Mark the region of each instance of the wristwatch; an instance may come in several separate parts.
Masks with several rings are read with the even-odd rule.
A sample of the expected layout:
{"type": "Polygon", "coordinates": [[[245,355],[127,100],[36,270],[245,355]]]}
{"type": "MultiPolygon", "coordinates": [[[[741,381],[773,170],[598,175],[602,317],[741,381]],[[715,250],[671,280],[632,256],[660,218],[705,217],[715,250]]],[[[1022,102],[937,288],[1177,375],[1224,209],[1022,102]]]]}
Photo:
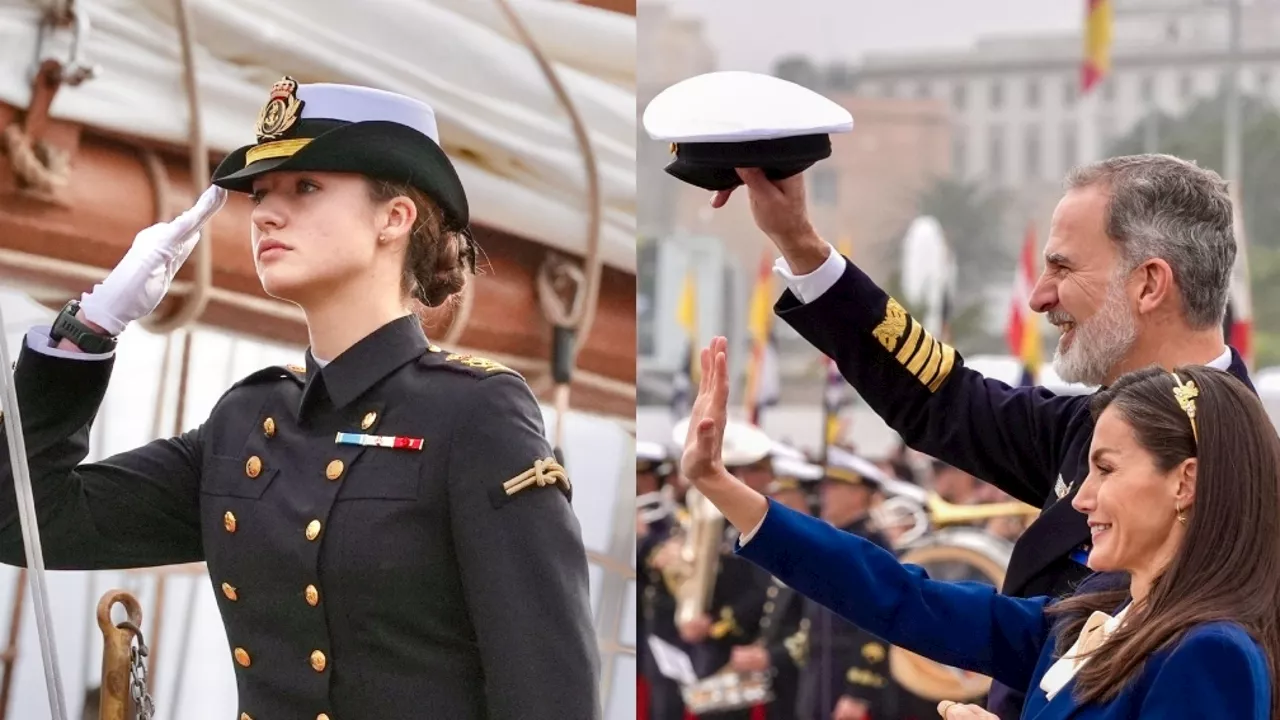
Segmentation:
{"type": "Polygon", "coordinates": [[[66,304],[55,320],[50,332],[50,337],[55,343],[63,339],[69,340],[84,352],[91,354],[103,354],[114,351],[118,338],[93,330],[75,317],[80,310],[80,301],[73,299],[66,304]]]}

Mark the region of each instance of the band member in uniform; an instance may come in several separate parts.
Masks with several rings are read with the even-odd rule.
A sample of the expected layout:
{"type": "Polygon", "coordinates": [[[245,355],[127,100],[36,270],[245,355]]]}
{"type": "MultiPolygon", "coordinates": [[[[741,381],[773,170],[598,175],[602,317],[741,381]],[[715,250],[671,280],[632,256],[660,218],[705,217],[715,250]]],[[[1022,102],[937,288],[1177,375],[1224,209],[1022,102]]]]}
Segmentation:
{"type": "MultiPolygon", "coordinates": [[[[701,680],[731,667],[731,662],[737,649],[758,642],[768,586],[772,583],[771,576],[752,564],[733,555],[732,548],[738,531],[726,525],[718,549],[716,573],[707,613],[679,626],[680,635],[691,647],[691,659],[695,673],[701,680]]],[[[759,492],[765,492],[773,479],[770,454],[774,444],[762,430],[747,423],[731,422],[726,429],[722,460],[729,472],[759,492]]],[[[747,720],[751,714],[750,708],[703,713],[698,717],[710,720],[747,720]]],[[[682,422],[675,427],[674,436],[679,437],[684,433],[682,422]]]]}
{"type": "MultiPolygon", "coordinates": [[[[868,720],[872,718],[897,718],[895,686],[888,672],[888,645],[809,599],[805,599],[805,620],[808,630],[808,658],[801,675],[801,688],[797,719],[802,720],[868,720]]],[[[821,483],[821,518],[834,527],[864,537],[882,547],[889,548],[889,542],[876,528],[869,515],[872,499],[877,487],[877,474],[866,472],[867,462],[837,448],[830,448],[821,483]]]]}
{"type": "MultiPolygon", "coordinates": [[[[565,471],[553,458],[534,396],[520,376],[493,362],[446,351],[427,341],[413,306],[442,304],[461,289],[476,257],[464,188],[439,143],[434,111],[424,103],[388,92],[344,85],[299,85],[287,77],[275,85],[258,119],[257,142],[228,155],[196,207],[175,221],[146,228],[108,278],[60,313],[52,327],[31,330],[16,365],[15,378],[47,567],[99,570],[206,561],[234,659],[241,720],[278,718],[495,719],[599,718],[598,654],[589,601],[587,561],[565,471]],[[304,367],[271,367],[249,375],[228,390],[199,428],[87,464],[89,432],[110,378],[116,339],[125,326],[154,310],[197,240],[199,229],[224,201],[223,189],[252,197],[251,248],[264,292],[302,307],[311,340],[304,367]]],[[[21,565],[23,553],[7,448],[0,469],[0,561],[21,565]]]]}
{"type": "MultiPolygon", "coordinates": [[[[737,671],[770,672],[771,688],[774,698],[766,707],[766,717],[770,720],[794,720],[799,686],[800,665],[803,661],[806,637],[802,627],[804,599],[776,578],[770,578],[763,610],[760,639],[756,644],[735,649],[731,663],[737,671]]],[[[768,493],[774,500],[798,511],[808,513],[811,503],[811,487],[821,476],[821,469],[799,459],[776,445],[771,459],[775,480],[768,487],[768,493]]]]}
{"type": "Polygon", "coordinates": [[[680,688],[676,682],[662,674],[650,648],[648,638],[654,637],[688,653],[675,625],[676,602],[663,578],[662,567],[656,560],[658,552],[675,533],[678,525],[671,508],[665,508],[664,490],[674,473],[674,467],[664,446],[658,443],[638,441],[636,448],[637,457],[636,482],[638,500],[657,497],[653,502],[647,502],[638,519],[638,575],[641,612],[639,638],[637,648],[639,676],[646,682],[648,690],[646,718],[650,720],[683,720],[685,713],[680,688]]]}
{"type": "MultiPolygon", "coordinates": [[[[1086,518],[1095,540],[1088,562],[1092,571],[1127,574],[1127,586],[1066,597],[1010,598],[983,584],[932,581],[919,566],[905,566],[873,543],[791,510],[744,485],[720,468],[718,448],[728,399],[727,342],[718,337],[702,355],[703,377],[682,460],[683,472],[741,533],[737,552],[809,597],[886,640],[938,662],[995,678],[1027,694],[1022,718],[1042,720],[1117,720],[1133,718],[1275,720],[1280,714],[1275,672],[1280,660],[1280,522],[1280,441],[1257,395],[1231,374],[1205,366],[1153,367],[1125,374],[1089,402],[1093,426],[1086,479],[1071,502],[1086,518]]],[[[943,701],[937,710],[944,719],[990,720],[996,716],[976,706],[943,701]]]]}
{"type": "MultiPolygon", "coordinates": [[[[774,270],[788,285],[774,312],[835,363],[868,404],[912,447],[969,472],[1045,512],[1019,538],[1007,570],[1003,591],[1014,596],[1063,595],[1085,577],[1091,532],[1071,502],[1088,472],[1087,452],[1093,424],[1087,395],[1058,396],[1040,387],[1011,387],[968,369],[955,349],[933,337],[920,322],[818,234],[808,217],[802,171],[831,152],[828,133],[852,129],[835,121],[834,103],[804,88],[777,89],[778,79],[738,73],[705,75],[679,83],[653,99],[644,120],[654,138],[676,143],[677,155],[671,173],[715,192],[711,207],[724,207],[737,185],[746,184],[755,223],[782,253],[774,270]],[[768,117],[768,132],[757,124],[768,117]]],[[[1045,252],[1045,269],[1032,291],[1031,306],[1063,331],[1053,367],[1065,381],[1108,386],[1123,372],[1142,367],[1200,363],[1230,372],[1251,388],[1242,358],[1223,341],[1222,322],[1236,250],[1231,203],[1224,181],[1216,173],[1164,154],[1112,158],[1074,170],[1054,215],[1045,252]]],[[[990,706],[1005,720],[1018,717],[1022,699],[999,685],[993,687],[990,706]]]]}

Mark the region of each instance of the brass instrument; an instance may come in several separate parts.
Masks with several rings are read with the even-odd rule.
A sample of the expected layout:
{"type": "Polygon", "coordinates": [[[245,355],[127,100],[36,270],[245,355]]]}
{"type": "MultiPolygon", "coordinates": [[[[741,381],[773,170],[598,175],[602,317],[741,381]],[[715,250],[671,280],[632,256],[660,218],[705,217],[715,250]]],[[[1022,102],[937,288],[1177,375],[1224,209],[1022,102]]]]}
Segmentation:
{"type": "Polygon", "coordinates": [[[673,577],[667,578],[677,603],[675,621],[679,625],[695,620],[707,613],[719,570],[721,545],[724,538],[724,517],[716,507],[697,490],[691,488],[686,495],[689,519],[682,538],[680,560],[672,570],[673,577]]]}
{"type": "Polygon", "coordinates": [[[1003,517],[1023,517],[1032,519],[1040,514],[1041,509],[1018,501],[979,504],[975,505],[958,505],[946,501],[937,494],[913,484],[884,477],[881,481],[882,489],[889,497],[870,512],[878,527],[884,528],[898,527],[909,520],[910,528],[904,531],[895,543],[899,548],[909,546],[923,538],[931,529],[969,523],[980,522],[1003,517]]]}

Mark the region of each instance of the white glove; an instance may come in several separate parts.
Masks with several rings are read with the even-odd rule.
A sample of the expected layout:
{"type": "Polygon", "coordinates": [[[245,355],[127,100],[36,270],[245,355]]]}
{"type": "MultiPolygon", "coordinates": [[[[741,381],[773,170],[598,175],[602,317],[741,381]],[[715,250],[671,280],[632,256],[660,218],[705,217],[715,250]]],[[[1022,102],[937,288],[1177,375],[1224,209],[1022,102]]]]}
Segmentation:
{"type": "Polygon", "coordinates": [[[129,251],[107,277],[90,292],[82,296],[81,309],[86,320],[101,327],[112,336],[119,335],[129,323],[148,315],[156,309],[167,292],[173,279],[200,239],[199,231],[225,204],[227,191],[212,185],[201,196],[193,207],[171,222],[150,226],[137,234],[129,251]]]}

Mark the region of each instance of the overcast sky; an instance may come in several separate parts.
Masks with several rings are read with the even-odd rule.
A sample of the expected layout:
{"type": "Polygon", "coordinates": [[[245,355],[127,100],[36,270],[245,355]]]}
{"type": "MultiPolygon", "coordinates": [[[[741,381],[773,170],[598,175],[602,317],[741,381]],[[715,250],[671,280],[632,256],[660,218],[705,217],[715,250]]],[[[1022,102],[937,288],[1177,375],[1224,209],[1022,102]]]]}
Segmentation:
{"type": "Polygon", "coordinates": [[[768,71],[778,57],[803,51],[819,62],[841,58],[854,59],[869,51],[963,48],[972,44],[979,36],[1079,30],[1083,23],[1085,0],[667,0],[676,13],[705,18],[707,35],[718,53],[718,70],[768,71]]]}

